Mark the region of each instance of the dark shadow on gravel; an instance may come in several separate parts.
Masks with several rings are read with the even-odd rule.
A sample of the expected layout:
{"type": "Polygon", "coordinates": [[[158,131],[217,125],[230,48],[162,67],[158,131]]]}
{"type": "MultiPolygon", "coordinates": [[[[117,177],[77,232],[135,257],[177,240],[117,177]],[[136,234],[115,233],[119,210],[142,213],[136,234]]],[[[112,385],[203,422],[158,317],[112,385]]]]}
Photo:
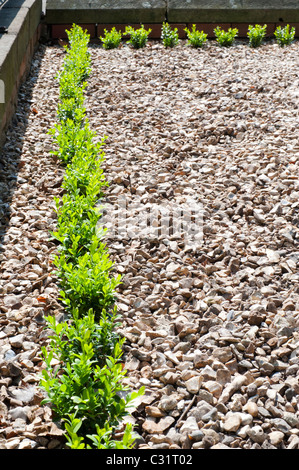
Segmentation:
{"type": "Polygon", "coordinates": [[[15,113],[5,135],[5,141],[0,151],[0,265],[2,260],[1,255],[5,249],[5,235],[10,225],[11,213],[11,203],[16,188],[18,184],[26,184],[26,180],[18,177],[19,168],[25,163],[19,160],[22,153],[24,138],[28,124],[29,115],[35,111],[31,104],[33,88],[38,77],[40,70],[41,62],[45,52],[45,46],[40,44],[33,57],[28,75],[21,85],[18,94],[18,100],[15,113]]]}

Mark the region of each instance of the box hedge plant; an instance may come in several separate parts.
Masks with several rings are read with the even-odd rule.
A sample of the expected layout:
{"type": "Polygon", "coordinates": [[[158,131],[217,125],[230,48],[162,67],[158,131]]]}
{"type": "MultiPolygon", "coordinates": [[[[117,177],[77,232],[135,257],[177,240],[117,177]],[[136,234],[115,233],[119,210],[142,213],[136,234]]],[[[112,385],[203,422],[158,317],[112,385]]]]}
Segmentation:
{"type": "Polygon", "coordinates": [[[130,448],[135,444],[132,425],[126,425],[122,440],[114,439],[115,431],[128,411],[129,404],[144,391],[131,392],[124,387],[122,381],[126,373],[121,362],[123,340],[115,333],[118,317],[115,301],[115,290],[120,281],[120,277],[113,277],[111,271],[113,266],[106,245],[98,233],[99,210],[95,205],[103,194],[103,188],[107,186],[101,166],[105,155],[102,149],[104,141],[96,142],[95,133],[90,130],[84,106],[84,92],[91,69],[91,59],[88,49],[89,35],[76,25],[68,32],[69,45],[65,47],[66,54],[62,68],[57,75],[60,89],[57,111],[58,121],[51,131],[55,148],[52,153],[66,170],[62,187],[64,193],[62,197],[54,199],[57,215],[57,228],[51,235],[57,244],[57,253],[53,261],[61,289],[60,298],[65,308],[64,320],[58,323],[53,315],[46,317],[47,326],[51,331],[49,346],[42,348],[44,363],[40,385],[46,395],[44,403],[51,403],[54,417],[64,425],[67,443],[70,448],[130,448]]]}

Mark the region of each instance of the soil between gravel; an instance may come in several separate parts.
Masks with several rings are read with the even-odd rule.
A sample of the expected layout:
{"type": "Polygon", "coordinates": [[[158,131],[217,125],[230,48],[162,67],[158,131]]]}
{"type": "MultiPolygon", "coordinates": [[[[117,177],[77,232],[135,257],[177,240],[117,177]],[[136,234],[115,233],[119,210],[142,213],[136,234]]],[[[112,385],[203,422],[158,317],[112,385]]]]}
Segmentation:
{"type": "MultiPolygon", "coordinates": [[[[86,107],[91,126],[100,138],[107,135],[105,173],[110,183],[106,199],[110,221],[119,220],[125,200],[127,230],[114,232],[106,238],[116,271],[123,275],[123,283],[117,292],[119,310],[124,318],[120,332],[126,338],[124,358],[128,372],[126,382],[133,390],[145,385],[146,392],[129,418],[136,424],[139,448],[174,449],[220,448],[267,449],[299,448],[298,317],[299,298],[298,281],[298,215],[299,201],[298,165],[299,147],[298,124],[298,41],[283,50],[271,40],[255,51],[239,40],[233,48],[222,49],[213,40],[202,50],[191,49],[183,42],[173,50],[153,41],[143,50],[136,51],[126,46],[109,52],[96,45],[90,46],[93,68],[86,94],[86,107]],[[202,240],[194,244],[189,232],[161,234],[154,223],[149,231],[142,232],[139,225],[143,215],[154,206],[168,209],[171,204],[190,206],[192,200],[203,208],[202,219],[195,219],[195,225],[202,230],[202,240]]],[[[1,260],[0,297],[0,448],[60,448],[64,442],[61,430],[52,422],[50,407],[40,406],[42,395],[37,386],[41,368],[40,349],[48,340],[43,318],[45,313],[61,315],[57,283],[51,272],[50,260],[55,248],[47,232],[55,227],[52,196],[60,194],[63,171],[49,155],[53,142],[46,132],[55,123],[58,87],[54,78],[62,63],[64,53],[62,48],[41,46],[34,58],[30,75],[21,89],[16,119],[8,132],[0,163],[1,260]]]]}

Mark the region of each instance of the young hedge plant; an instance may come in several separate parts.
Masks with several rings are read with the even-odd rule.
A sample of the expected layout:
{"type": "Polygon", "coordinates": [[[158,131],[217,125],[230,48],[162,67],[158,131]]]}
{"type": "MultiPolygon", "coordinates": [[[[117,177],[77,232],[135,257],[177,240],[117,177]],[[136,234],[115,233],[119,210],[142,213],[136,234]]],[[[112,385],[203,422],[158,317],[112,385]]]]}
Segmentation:
{"type": "Polygon", "coordinates": [[[121,30],[117,31],[115,27],[114,27],[109,31],[106,29],[104,29],[104,36],[100,36],[100,40],[102,41],[104,50],[105,49],[111,49],[118,48],[120,44],[122,39],[122,35],[121,30]]]}
{"type": "Polygon", "coordinates": [[[202,47],[207,40],[207,34],[202,31],[200,31],[196,30],[196,26],[194,23],[192,26],[192,31],[187,28],[184,29],[187,35],[187,43],[193,47],[198,48],[198,47],[202,47]]]}
{"type": "MultiPolygon", "coordinates": [[[[70,427],[77,419],[77,435],[82,448],[92,448],[94,440],[103,445],[103,432],[107,427],[111,430],[110,441],[105,444],[113,449],[113,433],[121,421],[128,413],[127,409],[130,402],[136,398],[142,391],[131,393],[121,385],[126,372],[123,369],[120,360],[122,353],[121,349],[122,343],[116,342],[111,355],[105,357],[105,364],[98,363],[95,348],[97,344],[97,334],[93,315],[90,311],[85,325],[79,324],[77,318],[74,325],[66,323],[50,324],[54,330],[53,349],[49,352],[46,348],[42,349],[46,366],[43,373],[42,385],[47,393],[47,397],[42,403],[52,403],[55,419],[65,421],[70,427]],[[63,369],[52,367],[53,358],[56,363],[61,361],[63,356],[63,369]],[[73,346],[64,351],[65,345],[69,340],[73,346]],[[60,342],[55,340],[55,335],[59,338],[60,342]],[[96,439],[97,435],[102,439],[96,439]]],[[[68,439],[70,448],[75,448],[78,440],[69,435],[68,439]]]]}
{"type": "Polygon", "coordinates": [[[236,28],[230,28],[226,31],[217,26],[214,30],[215,37],[218,44],[224,47],[227,47],[232,46],[238,34],[238,29],[236,28]]]}
{"type": "Polygon", "coordinates": [[[59,244],[54,262],[60,285],[60,299],[65,307],[65,321],[57,323],[54,317],[49,316],[46,320],[51,331],[50,348],[42,348],[45,366],[40,384],[46,393],[45,403],[51,403],[54,417],[65,425],[67,445],[73,449],[110,448],[131,448],[134,442],[132,425],[127,425],[120,441],[114,438],[115,432],[121,421],[128,412],[129,403],[142,393],[144,389],[131,393],[123,387],[122,380],[126,372],[121,361],[123,340],[114,332],[117,318],[115,302],[115,289],[121,278],[111,276],[112,263],[106,246],[100,238],[98,225],[100,210],[97,204],[106,183],[101,166],[104,156],[102,149],[103,141],[95,142],[95,133],[90,130],[84,107],[84,91],[90,70],[90,55],[87,49],[89,36],[75,25],[68,33],[70,46],[66,48],[64,66],[58,75],[60,86],[60,99],[57,110],[58,122],[51,131],[56,147],[52,153],[66,167],[63,185],[64,195],[60,198],[54,198],[57,216],[57,228],[51,235],[59,244]]]}
{"type": "Polygon", "coordinates": [[[172,29],[170,25],[166,22],[163,22],[162,26],[161,37],[163,45],[167,48],[171,48],[176,46],[179,42],[179,37],[177,28],[172,29]]]}
{"type": "Polygon", "coordinates": [[[283,47],[292,43],[295,37],[295,27],[290,28],[289,24],[284,27],[278,26],[275,31],[274,34],[275,37],[279,46],[283,47]]]}
{"type": "Polygon", "coordinates": [[[255,48],[260,46],[266,34],[267,26],[266,24],[262,26],[257,24],[255,26],[251,25],[249,25],[247,35],[249,39],[249,46],[255,48]]]}
{"type": "Polygon", "coordinates": [[[124,35],[130,35],[130,39],[126,43],[130,44],[136,49],[142,48],[146,46],[148,39],[148,37],[152,30],[151,29],[147,30],[145,29],[143,25],[138,29],[134,29],[133,27],[129,26],[126,27],[124,35]]]}

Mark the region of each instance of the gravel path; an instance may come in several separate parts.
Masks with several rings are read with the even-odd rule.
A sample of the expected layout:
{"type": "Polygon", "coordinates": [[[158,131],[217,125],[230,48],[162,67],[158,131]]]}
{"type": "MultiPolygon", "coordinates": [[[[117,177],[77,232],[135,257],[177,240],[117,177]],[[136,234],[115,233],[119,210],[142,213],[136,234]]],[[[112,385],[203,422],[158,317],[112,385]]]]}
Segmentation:
{"type": "Polygon", "coordinates": [[[34,57],[30,75],[20,90],[16,118],[7,133],[7,141],[2,151],[0,162],[0,212],[1,216],[0,235],[1,248],[0,253],[0,448],[14,449],[53,448],[61,446],[62,433],[52,421],[51,411],[49,407],[41,407],[40,403],[43,397],[37,386],[41,368],[40,347],[47,344],[48,333],[45,329],[44,314],[59,314],[60,306],[57,301],[58,291],[56,282],[51,275],[52,268],[50,258],[55,246],[50,240],[49,231],[55,228],[55,214],[53,210],[53,197],[59,195],[63,174],[49,155],[52,143],[47,131],[55,123],[58,88],[54,78],[62,59],[62,51],[56,48],[41,47],[34,57]]]}
{"type": "MultiPolygon", "coordinates": [[[[299,311],[298,267],[299,257],[298,106],[299,102],[298,41],[283,50],[272,41],[254,51],[239,40],[233,48],[223,49],[211,41],[203,50],[194,50],[182,44],[171,51],[153,41],[145,50],[135,51],[127,47],[110,51],[91,45],[93,65],[86,98],[86,104],[91,126],[100,136],[107,135],[105,173],[110,183],[106,201],[111,224],[124,220],[127,225],[111,232],[107,240],[116,271],[123,275],[123,283],[118,292],[118,307],[124,318],[120,333],[126,337],[125,360],[129,373],[126,382],[132,388],[145,387],[145,393],[130,417],[136,424],[139,448],[173,449],[220,448],[299,449],[298,371],[299,367],[298,317],[299,311]],[[159,218],[153,221],[149,230],[141,226],[152,209],[164,210],[169,223],[169,207],[189,207],[193,201],[202,211],[202,219],[196,216],[192,223],[203,236],[195,244],[189,226],[178,234],[173,216],[169,233],[161,235],[159,218]]],[[[47,343],[47,333],[43,328],[43,312],[60,314],[55,281],[51,276],[50,254],[55,248],[49,240],[48,231],[55,223],[52,202],[53,195],[59,194],[62,174],[48,154],[52,143],[45,131],[54,123],[58,89],[53,78],[64,57],[60,47],[42,47],[35,59],[31,76],[32,96],[28,85],[21,90],[18,120],[9,132],[0,167],[0,209],[9,224],[4,236],[1,256],[0,305],[0,444],[3,448],[58,447],[62,445],[61,432],[52,422],[49,408],[39,406],[42,394],[35,388],[41,363],[38,357],[40,345],[47,343]],[[7,188],[13,188],[13,194],[7,197],[7,188]]]]}

